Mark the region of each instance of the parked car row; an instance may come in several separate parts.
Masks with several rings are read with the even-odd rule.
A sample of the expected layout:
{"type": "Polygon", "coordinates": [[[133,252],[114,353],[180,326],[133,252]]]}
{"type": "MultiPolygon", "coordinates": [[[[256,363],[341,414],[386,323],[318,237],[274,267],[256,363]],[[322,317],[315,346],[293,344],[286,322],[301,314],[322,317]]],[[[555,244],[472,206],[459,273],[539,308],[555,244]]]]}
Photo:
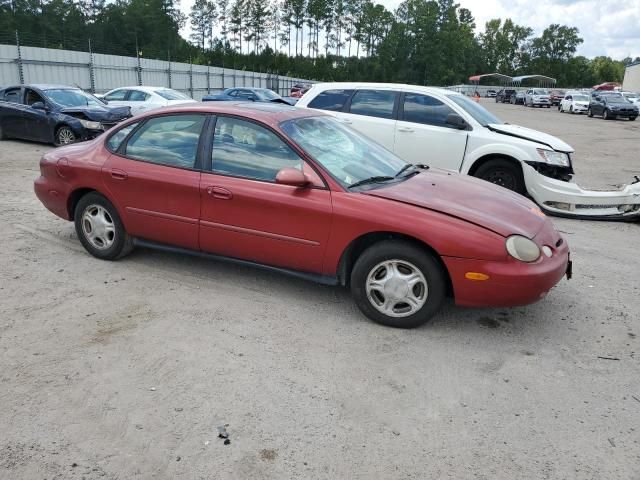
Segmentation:
{"type": "Polygon", "coordinates": [[[633,122],[638,116],[640,105],[640,94],[629,92],[601,91],[596,90],[589,93],[578,90],[553,90],[549,91],[541,88],[534,88],[526,90],[502,89],[497,92],[495,99],[496,103],[510,103],[516,105],[520,104],[526,107],[544,107],[549,108],[555,104],[561,113],[567,112],[573,114],[586,113],[589,117],[600,116],[604,119],[626,118],[633,122]]]}

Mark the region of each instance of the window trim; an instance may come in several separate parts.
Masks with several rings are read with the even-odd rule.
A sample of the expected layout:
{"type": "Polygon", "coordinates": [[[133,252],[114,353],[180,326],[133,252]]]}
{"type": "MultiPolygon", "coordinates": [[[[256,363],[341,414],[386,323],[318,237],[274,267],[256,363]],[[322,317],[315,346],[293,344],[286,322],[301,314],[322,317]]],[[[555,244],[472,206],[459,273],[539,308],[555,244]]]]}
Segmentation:
{"type": "Polygon", "coordinates": [[[353,115],[384,120],[398,120],[399,99],[404,92],[396,90],[380,88],[380,89],[371,88],[367,88],[361,89],[355,88],[352,94],[346,102],[343,108],[343,113],[347,113],[353,115]],[[372,92],[380,91],[393,93],[395,95],[394,104],[392,111],[391,118],[371,116],[372,115],[365,115],[358,113],[354,113],[350,111],[353,99],[358,92],[366,92],[368,91],[374,91],[372,92]]]}
{"type": "Polygon", "coordinates": [[[450,112],[460,115],[454,108],[446,102],[430,94],[424,93],[411,92],[403,91],[401,95],[401,99],[400,104],[398,115],[398,120],[416,125],[423,125],[440,128],[445,128],[450,129],[457,130],[457,128],[453,126],[442,125],[431,123],[413,122],[404,118],[404,102],[406,94],[413,95],[420,95],[432,98],[440,102],[444,105],[452,111],[450,112]]]}
{"type": "Polygon", "coordinates": [[[133,89],[128,89],[127,92],[126,97],[124,101],[139,102],[146,102],[150,96],[150,94],[141,90],[133,89]],[[142,100],[131,100],[131,96],[133,92],[137,92],[142,94],[146,97],[142,100]]]}
{"type": "Polygon", "coordinates": [[[138,126],[133,129],[123,140],[116,151],[109,149],[107,145],[110,138],[123,128],[131,124],[128,123],[112,133],[104,140],[104,145],[107,150],[120,157],[128,160],[140,162],[163,167],[172,168],[189,171],[203,172],[203,143],[206,138],[212,115],[208,113],[198,112],[166,112],[147,117],[143,119],[135,119],[132,123],[139,122],[138,126]],[[193,167],[184,167],[159,163],[137,158],[130,157],[125,154],[128,143],[133,135],[137,132],[149,121],[158,118],[169,116],[181,116],[183,115],[197,115],[205,117],[199,138],[198,144],[196,150],[196,156],[193,167]]]}
{"type": "Polygon", "coordinates": [[[223,177],[234,178],[244,180],[271,184],[274,185],[282,185],[272,181],[259,179],[213,171],[213,143],[217,122],[219,118],[232,118],[254,124],[265,129],[274,134],[294,152],[306,164],[313,169],[324,185],[324,187],[313,185],[305,188],[324,190],[330,190],[327,182],[323,174],[309,158],[305,152],[292,142],[283,134],[269,125],[254,119],[233,114],[216,114],[215,119],[211,122],[209,135],[206,136],[210,139],[205,146],[203,168],[202,172],[223,177]]]}

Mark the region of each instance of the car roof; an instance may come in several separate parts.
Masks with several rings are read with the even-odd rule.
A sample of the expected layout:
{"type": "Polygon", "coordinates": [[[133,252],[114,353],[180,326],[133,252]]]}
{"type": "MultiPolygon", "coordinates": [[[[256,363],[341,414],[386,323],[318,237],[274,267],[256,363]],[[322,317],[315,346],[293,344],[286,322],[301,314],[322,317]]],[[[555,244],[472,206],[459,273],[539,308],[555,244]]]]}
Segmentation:
{"type": "Polygon", "coordinates": [[[412,90],[427,93],[447,93],[458,94],[457,92],[438,87],[431,87],[415,85],[392,83],[353,82],[328,82],[326,83],[318,83],[313,85],[312,88],[320,87],[322,90],[337,89],[379,89],[402,90],[412,90]]]}
{"type": "Polygon", "coordinates": [[[318,110],[297,108],[293,106],[278,103],[242,102],[226,101],[228,102],[203,102],[184,104],[173,107],[166,107],[152,111],[147,114],[140,115],[134,118],[140,118],[160,113],[164,114],[171,113],[203,113],[235,115],[246,117],[250,119],[254,119],[273,126],[287,120],[298,118],[318,116],[328,116],[328,114],[318,110]]]}
{"type": "Polygon", "coordinates": [[[29,88],[33,88],[38,89],[43,91],[55,89],[63,89],[76,90],[80,90],[80,88],[73,86],[57,84],[26,84],[22,85],[15,85],[4,87],[4,89],[17,88],[22,88],[20,87],[29,88]]]}
{"type": "Polygon", "coordinates": [[[148,93],[153,93],[158,90],[174,90],[168,87],[145,86],[124,86],[122,87],[118,87],[110,90],[110,91],[121,90],[137,90],[142,91],[148,93]]]}

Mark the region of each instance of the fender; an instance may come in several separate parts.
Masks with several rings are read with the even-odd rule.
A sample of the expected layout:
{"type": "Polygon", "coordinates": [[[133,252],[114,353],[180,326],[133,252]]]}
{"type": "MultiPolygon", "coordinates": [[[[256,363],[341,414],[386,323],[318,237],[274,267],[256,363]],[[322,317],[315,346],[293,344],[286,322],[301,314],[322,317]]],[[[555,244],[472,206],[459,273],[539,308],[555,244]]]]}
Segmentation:
{"type": "MultiPolygon", "coordinates": [[[[536,161],[524,148],[518,145],[503,143],[491,143],[476,147],[471,144],[476,140],[470,137],[469,142],[468,151],[460,169],[460,173],[468,174],[472,167],[481,158],[496,155],[509,157],[521,162],[536,161]]],[[[531,149],[538,148],[545,148],[544,145],[535,142],[531,142],[531,149]]]]}

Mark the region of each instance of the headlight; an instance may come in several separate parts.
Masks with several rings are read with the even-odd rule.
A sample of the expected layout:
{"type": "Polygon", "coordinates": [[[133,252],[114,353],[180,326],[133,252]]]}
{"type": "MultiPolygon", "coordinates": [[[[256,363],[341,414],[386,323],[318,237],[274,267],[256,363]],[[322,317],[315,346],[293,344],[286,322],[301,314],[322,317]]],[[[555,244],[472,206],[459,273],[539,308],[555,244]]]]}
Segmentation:
{"type": "Polygon", "coordinates": [[[537,149],[538,153],[544,162],[552,165],[568,167],[570,166],[570,162],[568,154],[551,150],[537,149]]]}
{"type": "Polygon", "coordinates": [[[78,119],[79,121],[85,128],[95,130],[99,130],[103,129],[102,124],[99,122],[91,121],[82,119],[78,119]]]}
{"type": "Polygon", "coordinates": [[[536,261],[540,256],[540,248],[531,240],[523,236],[517,235],[512,235],[506,239],[506,248],[508,253],[514,258],[523,262],[527,262],[528,263],[536,261]]]}

